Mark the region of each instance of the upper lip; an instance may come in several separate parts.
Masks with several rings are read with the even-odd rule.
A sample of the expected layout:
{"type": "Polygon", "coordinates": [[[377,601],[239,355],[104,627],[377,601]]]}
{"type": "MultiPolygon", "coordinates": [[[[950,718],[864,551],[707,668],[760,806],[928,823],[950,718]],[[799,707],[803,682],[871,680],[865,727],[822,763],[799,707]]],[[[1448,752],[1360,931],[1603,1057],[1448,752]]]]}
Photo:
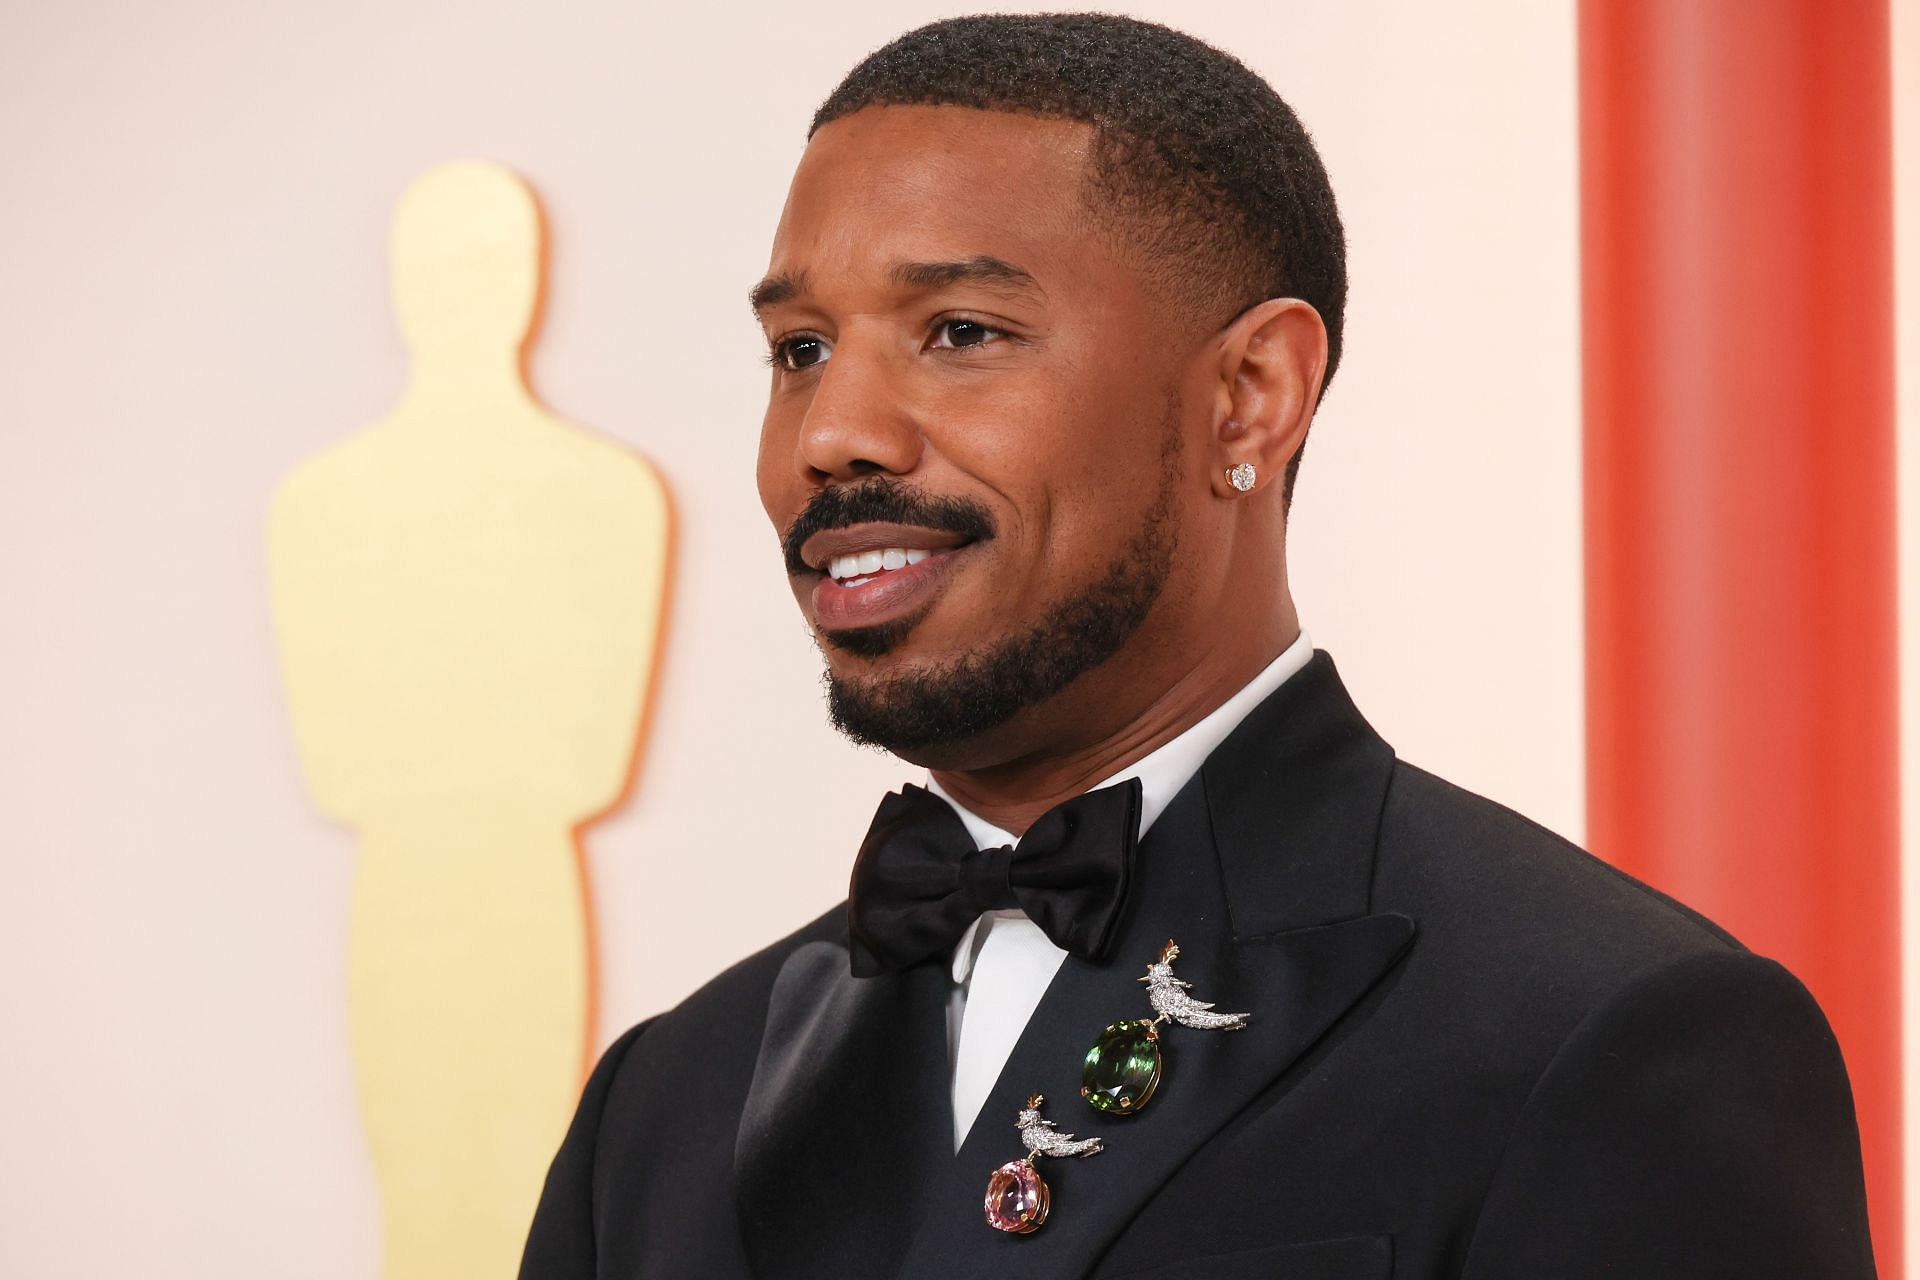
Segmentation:
{"type": "Polygon", "coordinates": [[[819,532],[807,538],[801,545],[801,560],[817,571],[825,571],[834,557],[890,548],[936,550],[950,549],[969,541],[965,536],[947,530],[888,522],[868,522],[819,532]]]}

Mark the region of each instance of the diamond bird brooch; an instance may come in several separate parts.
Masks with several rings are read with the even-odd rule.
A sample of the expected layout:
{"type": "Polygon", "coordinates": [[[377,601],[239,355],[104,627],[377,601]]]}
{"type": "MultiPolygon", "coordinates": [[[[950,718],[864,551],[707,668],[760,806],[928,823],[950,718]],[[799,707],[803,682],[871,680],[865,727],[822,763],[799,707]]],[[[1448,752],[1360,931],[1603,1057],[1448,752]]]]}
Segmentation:
{"type": "Polygon", "coordinates": [[[994,1171],[990,1178],[984,1201],[986,1221],[996,1229],[1023,1235],[1038,1229],[1046,1220],[1050,1207],[1050,1189],[1033,1164],[1037,1156],[1082,1157],[1098,1154],[1103,1148],[1100,1138],[1081,1139],[1057,1131],[1053,1123],[1039,1113],[1045,1097],[1037,1093],[1029,1097],[1025,1108],[1020,1111],[1015,1124],[1028,1151],[1023,1158],[1008,1162],[994,1171]]]}
{"type": "Polygon", "coordinates": [[[1147,997],[1156,1017],[1118,1022],[1105,1027],[1084,1058],[1081,1094],[1095,1109],[1112,1114],[1136,1114],[1149,1102],[1162,1078],[1164,1066],[1158,1025],[1166,1021],[1201,1030],[1237,1030],[1245,1028],[1249,1013],[1215,1013],[1213,1003],[1197,1000],[1190,994],[1191,984],[1173,975],[1172,963],[1181,950],[1171,938],[1139,981],[1147,985],[1147,997]]]}

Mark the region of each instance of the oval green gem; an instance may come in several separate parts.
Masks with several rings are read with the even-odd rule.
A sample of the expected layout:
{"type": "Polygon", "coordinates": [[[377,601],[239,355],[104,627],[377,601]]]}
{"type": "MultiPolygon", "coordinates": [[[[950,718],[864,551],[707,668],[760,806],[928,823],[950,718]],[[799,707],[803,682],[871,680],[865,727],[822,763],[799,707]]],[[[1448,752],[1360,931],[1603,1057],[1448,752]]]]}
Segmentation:
{"type": "Polygon", "coordinates": [[[1163,1062],[1155,1024],[1150,1020],[1130,1020],[1106,1026],[1084,1057],[1082,1097],[1098,1110],[1114,1114],[1135,1114],[1145,1106],[1161,1079],[1163,1062]]]}

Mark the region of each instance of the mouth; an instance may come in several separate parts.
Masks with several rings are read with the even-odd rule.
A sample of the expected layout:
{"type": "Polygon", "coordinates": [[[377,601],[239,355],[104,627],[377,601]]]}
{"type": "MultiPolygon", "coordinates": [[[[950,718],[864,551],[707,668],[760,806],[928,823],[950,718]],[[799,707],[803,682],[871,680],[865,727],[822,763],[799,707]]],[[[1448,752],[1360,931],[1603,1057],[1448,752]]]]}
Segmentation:
{"type": "Polygon", "coordinates": [[[950,531],[884,522],[873,522],[820,532],[806,541],[800,556],[816,576],[811,593],[813,621],[823,631],[849,631],[895,623],[930,605],[974,542],[950,531]]]}
{"type": "Polygon", "coordinates": [[[927,549],[907,547],[879,549],[833,556],[825,572],[826,576],[843,588],[851,588],[876,580],[882,573],[892,573],[919,563],[937,553],[927,549]]]}

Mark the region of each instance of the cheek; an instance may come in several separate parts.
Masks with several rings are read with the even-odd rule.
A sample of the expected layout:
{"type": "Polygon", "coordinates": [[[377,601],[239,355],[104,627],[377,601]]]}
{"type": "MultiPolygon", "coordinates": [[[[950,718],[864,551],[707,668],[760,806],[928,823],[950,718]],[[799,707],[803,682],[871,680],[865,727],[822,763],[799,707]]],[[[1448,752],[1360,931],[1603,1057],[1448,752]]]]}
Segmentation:
{"type": "MultiPolygon", "coordinates": [[[[931,405],[922,417],[929,453],[964,479],[966,487],[989,491],[1003,548],[1031,561],[1038,551],[1034,544],[1045,541],[1054,513],[1056,488],[1074,482],[1071,473],[1085,449],[1086,424],[1076,410],[1076,399],[1058,378],[1037,374],[1002,380],[990,388],[975,388],[972,395],[951,397],[946,405],[931,405]]],[[[937,477],[929,476],[929,487],[937,491],[945,487],[937,477]]]]}
{"type": "MultiPolygon", "coordinates": [[[[1001,532],[1003,553],[1025,563],[1035,598],[1053,598],[1062,582],[1079,584],[1110,562],[1132,535],[1160,489],[1166,433],[1166,391],[1135,377],[1048,377],[1014,395],[996,396],[991,414],[971,414],[973,428],[954,432],[950,457],[957,466],[998,491],[1007,513],[1001,532]]],[[[1011,590],[1019,574],[999,580],[1002,590],[1011,590]]]]}
{"type": "Polygon", "coordinates": [[[1072,506],[1088,504],[1095,508],[1129,505],[1124,496],[1134,491],[1145,495],[1158,487],[1167,432],[1168,394],[1163,384],[1139,376],[1138,371],[1103,370],[1060,387],[1030,418],[1030,430],[1020,442],[1021,457],[1039,474],[1046,476],[1057,501],[1072,506]]]}
{"type": "Polygon", "coordinates": [[[982,370],[978,377],[954,379],[923,405],[921,417],[930,436],[939,432],[941,451],[963,466],[974,465],[985,475],[1017,485],[1019,478],[1072,480],[1075,475],[1097,471],[1100,454],[1114,443],[1111,430],[1116,408],[1127,404],[1129,389],[1115,386],[1109,371],[1088,360],[1062,340],[1025,367],[1000,371],[982,370]]]}
{"type": "Polygon", "coordinates": [[[755,483],[762,506],[777,529],[782,529],[796,512],[794,490],[797,484],[791,441],[784,438],[775,417],[771,413],[763,424],[759,439],[755,470],[755,483]]]}

